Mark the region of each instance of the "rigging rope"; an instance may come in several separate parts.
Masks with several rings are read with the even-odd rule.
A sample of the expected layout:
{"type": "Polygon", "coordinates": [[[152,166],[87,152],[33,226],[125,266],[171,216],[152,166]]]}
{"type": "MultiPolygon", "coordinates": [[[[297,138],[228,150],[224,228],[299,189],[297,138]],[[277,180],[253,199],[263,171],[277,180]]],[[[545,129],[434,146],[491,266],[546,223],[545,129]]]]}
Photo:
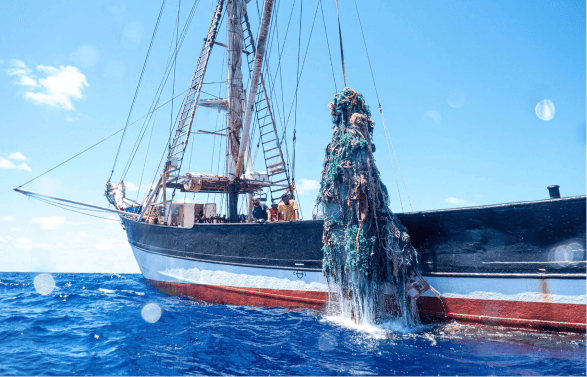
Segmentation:
{"type": "MultiPolygon", "coordinates": [[[[173,100],[175,88],[176,80],[177,57],[177,53],[175,53],[173,59],[174,59],[173,66],[174,71],[173,72],[172,96],[172,98],[170,116],[170,132],[172,131],[173,125],[173,104],[174,106],[173,100]]],[[[176,22],[176,29],[175,33],[177,36],[175,42],[176,42],[175,51],[177,52],[178,48],[178,44],[179,30],[178,32],[179,22],[180,12],[181,0],[178,1],[178,6],[176,22]]]]}
{"type": "Polygon", "coordinates": [[[137,197],[136,202],[138,202],[141,189],[142,183],[143,178],[146,165],[147,158],[149,153],[150,147],[151,142],[154,128],[156,119],[156,114],[152,122],[151,131],[148,144],[143,166],[140,179],[139,184],[137,191],[137,197]]]}
{"type": "MultiPolygon", "coordinates": [[[[48,173],[66,163],[82,154],[98,145],[116,135],[126,129],[123,127],[112,134],[108,136],[96,143],[68,159],[51,168],[19,186],[17,187],[20,188],[48,173]]],[[[159,109],[171,102],[171,99],[156,108],[152,111],[137,119],[133,122],[127,126],[131,126],[137,123],[159,109]]],[[[180,96],[187,92],[189,88],[183,92],[178,94],[175,98],[180,96]]]]}
{"type": "Polygon", "coordinates": [[[141,73],[135,92],[131,106],[129,112],[124,130],[115,159],[111,172],[111,174],[108,180],[110,181],[114,172],[126,132],[128,126],[140,87],[144,74],[149,58],[155,37],[161,18],[163,11],[165,6],[166,0],[163,0],[157,21],[152,36],[151,40],[141,73]]]}
{"type": "MultiPolygon", "coordinates": [[[[297,89],[296,85],[295,105],[294,120],[294,127],[292,141],[292,176],[291,180],[295,188],[295,174],[296,142],[297,115],[298,104],[297,89]]],[[[300,3],[300,10],[299,31],[298,40],[297,63],[297,70],[296,74],[299,83],[300,71],[300,63],[301,41],[302,24],[303,6],[303,0],[300,3]]]]}
{"type": "Polygon", "coordinates": [[[379,97],[368,50],[364,33],[363,29],[356,0],[354,0],[356,10],[360,28],[368,62],[373,83],[376,95],[384,129],[384,133],[386,137],[387,144],[389,152],[397,188],[401,207],[403,212],[403,206],[402,202],[398,183],[395,171],[394,160],[391,155],[392,150],[395,157],[395,162],[398,166],[398,170],[400,171],[400,174],[409,203],[411,211],[413,211],[412,205],[398,160],[389,134],[388,129],[384,116],[381,103],[379,97]]]}
{"type": "MultiPolygon", "coordinates": [[[[174,61],[182,46],[193,18],[200,2],[200,0],[194,0],[192,7],[184,25],[179,43],[171,56],[173,41],[175,34],[175,28],[170,42],[169,51],[166,65],[163,76],[150,106],[152,110],[159,102],[164,89],[171,73],[171,70],[173,66],[172,62],[174,61]]],[[[133,146],[131,154],[123,172],[121,180],[123,180],[128,172],[140,145],[142,138],[137,138],[134,146],[133,146]]],[[[144,127],[150,122],[150,119],[145,122],[144,127]]],[[[189,90],[189,88],[179,94],[183,94],[189,90]]],[[[178,96],[172,97],[172,100],[178,97],[178,96]]],[[[144,132],[142,128],[139,133],[144,132]]],[[[148,113],[152,116],[153,112],[148,113]]]]}
{"type": "Polygon", "coordinates": [[[29,197],[40,201],[50,205],[70,211],[78,213],[84,215],[103,219],[107,220],[120,222],[120,220],[90,214],[74,210],[75,209],[68,208],[65,205],[54,203],[50,201],[46,200],[33,196],[29,196],[29,197]]]}

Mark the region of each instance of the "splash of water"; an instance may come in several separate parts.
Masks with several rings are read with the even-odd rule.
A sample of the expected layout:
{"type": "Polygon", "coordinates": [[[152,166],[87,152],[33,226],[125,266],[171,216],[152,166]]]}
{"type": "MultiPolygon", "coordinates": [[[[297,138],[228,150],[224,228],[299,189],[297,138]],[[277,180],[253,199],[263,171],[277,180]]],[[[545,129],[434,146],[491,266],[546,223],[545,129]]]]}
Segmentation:
{"type": "Polygon", "coordinates": [[[334,126],[332,142],[327,146],[322,176],[318,204],[323,207],[324,215],[323,247],[324,257],[323,271],[327,279],[329,288],[329,314],[362,325],[380,324],[391,321],[401,327],[416,327],[419,323],[415,300],[426,288],[417,268],[418,254],[411,244],[406,228],[401,225],[389,208],[388,190],[382,182],[373,157],[375,146],[372,142],[374,125],[369,108],[360,94],[349,88],[337,94],[329,105],[334,126]]]}

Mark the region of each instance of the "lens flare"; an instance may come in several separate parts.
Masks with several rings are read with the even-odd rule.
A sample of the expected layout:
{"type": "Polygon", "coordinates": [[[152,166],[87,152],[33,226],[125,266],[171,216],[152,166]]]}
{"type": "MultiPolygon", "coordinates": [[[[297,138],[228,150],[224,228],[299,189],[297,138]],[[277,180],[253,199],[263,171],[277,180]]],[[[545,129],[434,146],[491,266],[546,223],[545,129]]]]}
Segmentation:
{"type": "Polygon", "coordinates": [[[465,103],[466,99],[463,93],[464,92],[462,92],[458,90],[454,90],[449,93],[447,97],[447,101],[450,106],[454,108],[458,108],[462,107],[465,103]]]}
{"type": "Polygon", "coordinates": [[[154,303],[149,303],[142,308],[141,314],[143,318],[146,322],[153,323],[157,322],[160,318],[162,313],[160,306],[154,303]]]}
{"type": "Polygon", "coordinates": [[[440,113],[434,110],[429,110],[424,114],[423,119],[424,124],[428,126],[436,126],[440,125],[441,121],[441,117],[440,113]]]}
{"type": "Polygon", "coordinates": [[[555,114],[555,107],[551,100],[546,99],[541,101],[535,106],[535,112],[538,117],[542,120],[548,121],[553,119],[555,114]]]}
{"type": "Polygon", "coordinates": [[[336,348],[338,344],[336,338],[332,335],[328,333],[324,333],[319,337],[318,344],[318,348],[323,351],[327,351],[332,350],[336,348]]]}
{"type": "Polygon", "coordinates": [[[36,276],[34,280],[34,287],[38,293],[45,296],[50,294],[55,288],[55,281],[51,274],[44,273],[36,276]]]}

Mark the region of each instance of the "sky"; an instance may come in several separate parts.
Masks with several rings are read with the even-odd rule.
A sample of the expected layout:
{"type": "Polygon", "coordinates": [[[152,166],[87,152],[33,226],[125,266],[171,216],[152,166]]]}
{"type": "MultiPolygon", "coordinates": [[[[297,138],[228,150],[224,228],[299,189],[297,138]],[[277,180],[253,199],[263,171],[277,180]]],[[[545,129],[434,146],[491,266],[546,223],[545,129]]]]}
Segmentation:
{"type": "MultiPolygon", "coordinates": [[[[585,195],[586,49],[585,2],[581,1],[368,1],[357,2],[361,21],[359,25],[354,1],[339,1],[347,86],[363,94],[373,113],[376,162],[391,195],[391,209],[396,213],[546,199],[548,185],[560,185],[562,197],[585,195]],[[388,149],[378,102],[381,106],[394,150],[388,149]],[[367,60],[361,24],[370,56],[367,60]]],[[[152,117],[146,117],[165,72],[170,50],[178,44],[173,31],[182,30],[194,2],[185,0],[167,0],[133,110],[128,116],[162,3],[158,2],[104,0],[99,2],[3,0],[0,4],[0,203],[0,271],[139,273],[122,227],[112,216],[93,212],[91,217],[57,208],[11,191],[119,130],[131,119],[112,178],[119,182],[137,139],[145,134],[124,178],[128,197],[142,199],[147,185],[155,180],[155,173],[182,96],[169,103],[188,86],[214,7],[213,1],[201,0],[170,75],[152,117]]],[[[289,156],[293,159],[292,133],[296,130],[295,175],[303,218],[311,218],[320,180],[325,148],[331,137],[332,125],[326,104],[343,85],[335,1],[325,1],[319,9],[316,1],[282,1],[276,4],[276,28],[268,48],[268,60],[277,101],[274,110],[281,130],[285,123],[289,156]]],[[[121,139],[120,133],[22,188],[103,206],[108,204],[103,195],[121,139]]],[[[191,138],[185,161],[190,171],[223,173],[218,156],[224,153],[222,137],[198,134],[191,138]]],[[[225,93],[226,68],[224,48],[214,47],[205,81],[206,99],[225,93]]],[[[195,128],[210,131],[223,129],[223,113],[199,108],[195,128]]],[[[178,194],[176,200],[223,203],[219,196],[178,194]]],[[[257,3],[251,0],[248,7],[254,33],[258,28],[257,3]]],[[[226,42],[226,31],[222,25],[217,41],[226,42]]],[[[260,157],[254,170],[265,171],[260,157]]]]}

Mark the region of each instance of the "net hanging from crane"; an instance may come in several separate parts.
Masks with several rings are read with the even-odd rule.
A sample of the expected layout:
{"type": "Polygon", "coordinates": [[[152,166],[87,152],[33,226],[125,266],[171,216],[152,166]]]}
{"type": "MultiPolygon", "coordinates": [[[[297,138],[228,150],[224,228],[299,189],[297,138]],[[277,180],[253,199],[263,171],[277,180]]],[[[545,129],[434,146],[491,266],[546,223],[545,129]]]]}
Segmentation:
{"type": "Polygon", "coordinates": [[[380,323],[385,320],[396,319],[411,327],[419,323],[415,299],[429,287],[420,277],[417,265],[418,253],[412,245],[406,229],[397,219],[389,208],[389,198],[386,186],[382,183],[373,155],[375,146],[372,142],[374,124],[371,118],[371,113],[362,95],[347,87],[341,92],[336,94],[329,106],[334,127],[332,142],[327,146],[322,175],[320,191],[317,201],[324,209],[324,221],[323,242],[324,260],[323,271],[329,284],[329,309],[332,314],[343,315],[358,323],[380,323]]]}

